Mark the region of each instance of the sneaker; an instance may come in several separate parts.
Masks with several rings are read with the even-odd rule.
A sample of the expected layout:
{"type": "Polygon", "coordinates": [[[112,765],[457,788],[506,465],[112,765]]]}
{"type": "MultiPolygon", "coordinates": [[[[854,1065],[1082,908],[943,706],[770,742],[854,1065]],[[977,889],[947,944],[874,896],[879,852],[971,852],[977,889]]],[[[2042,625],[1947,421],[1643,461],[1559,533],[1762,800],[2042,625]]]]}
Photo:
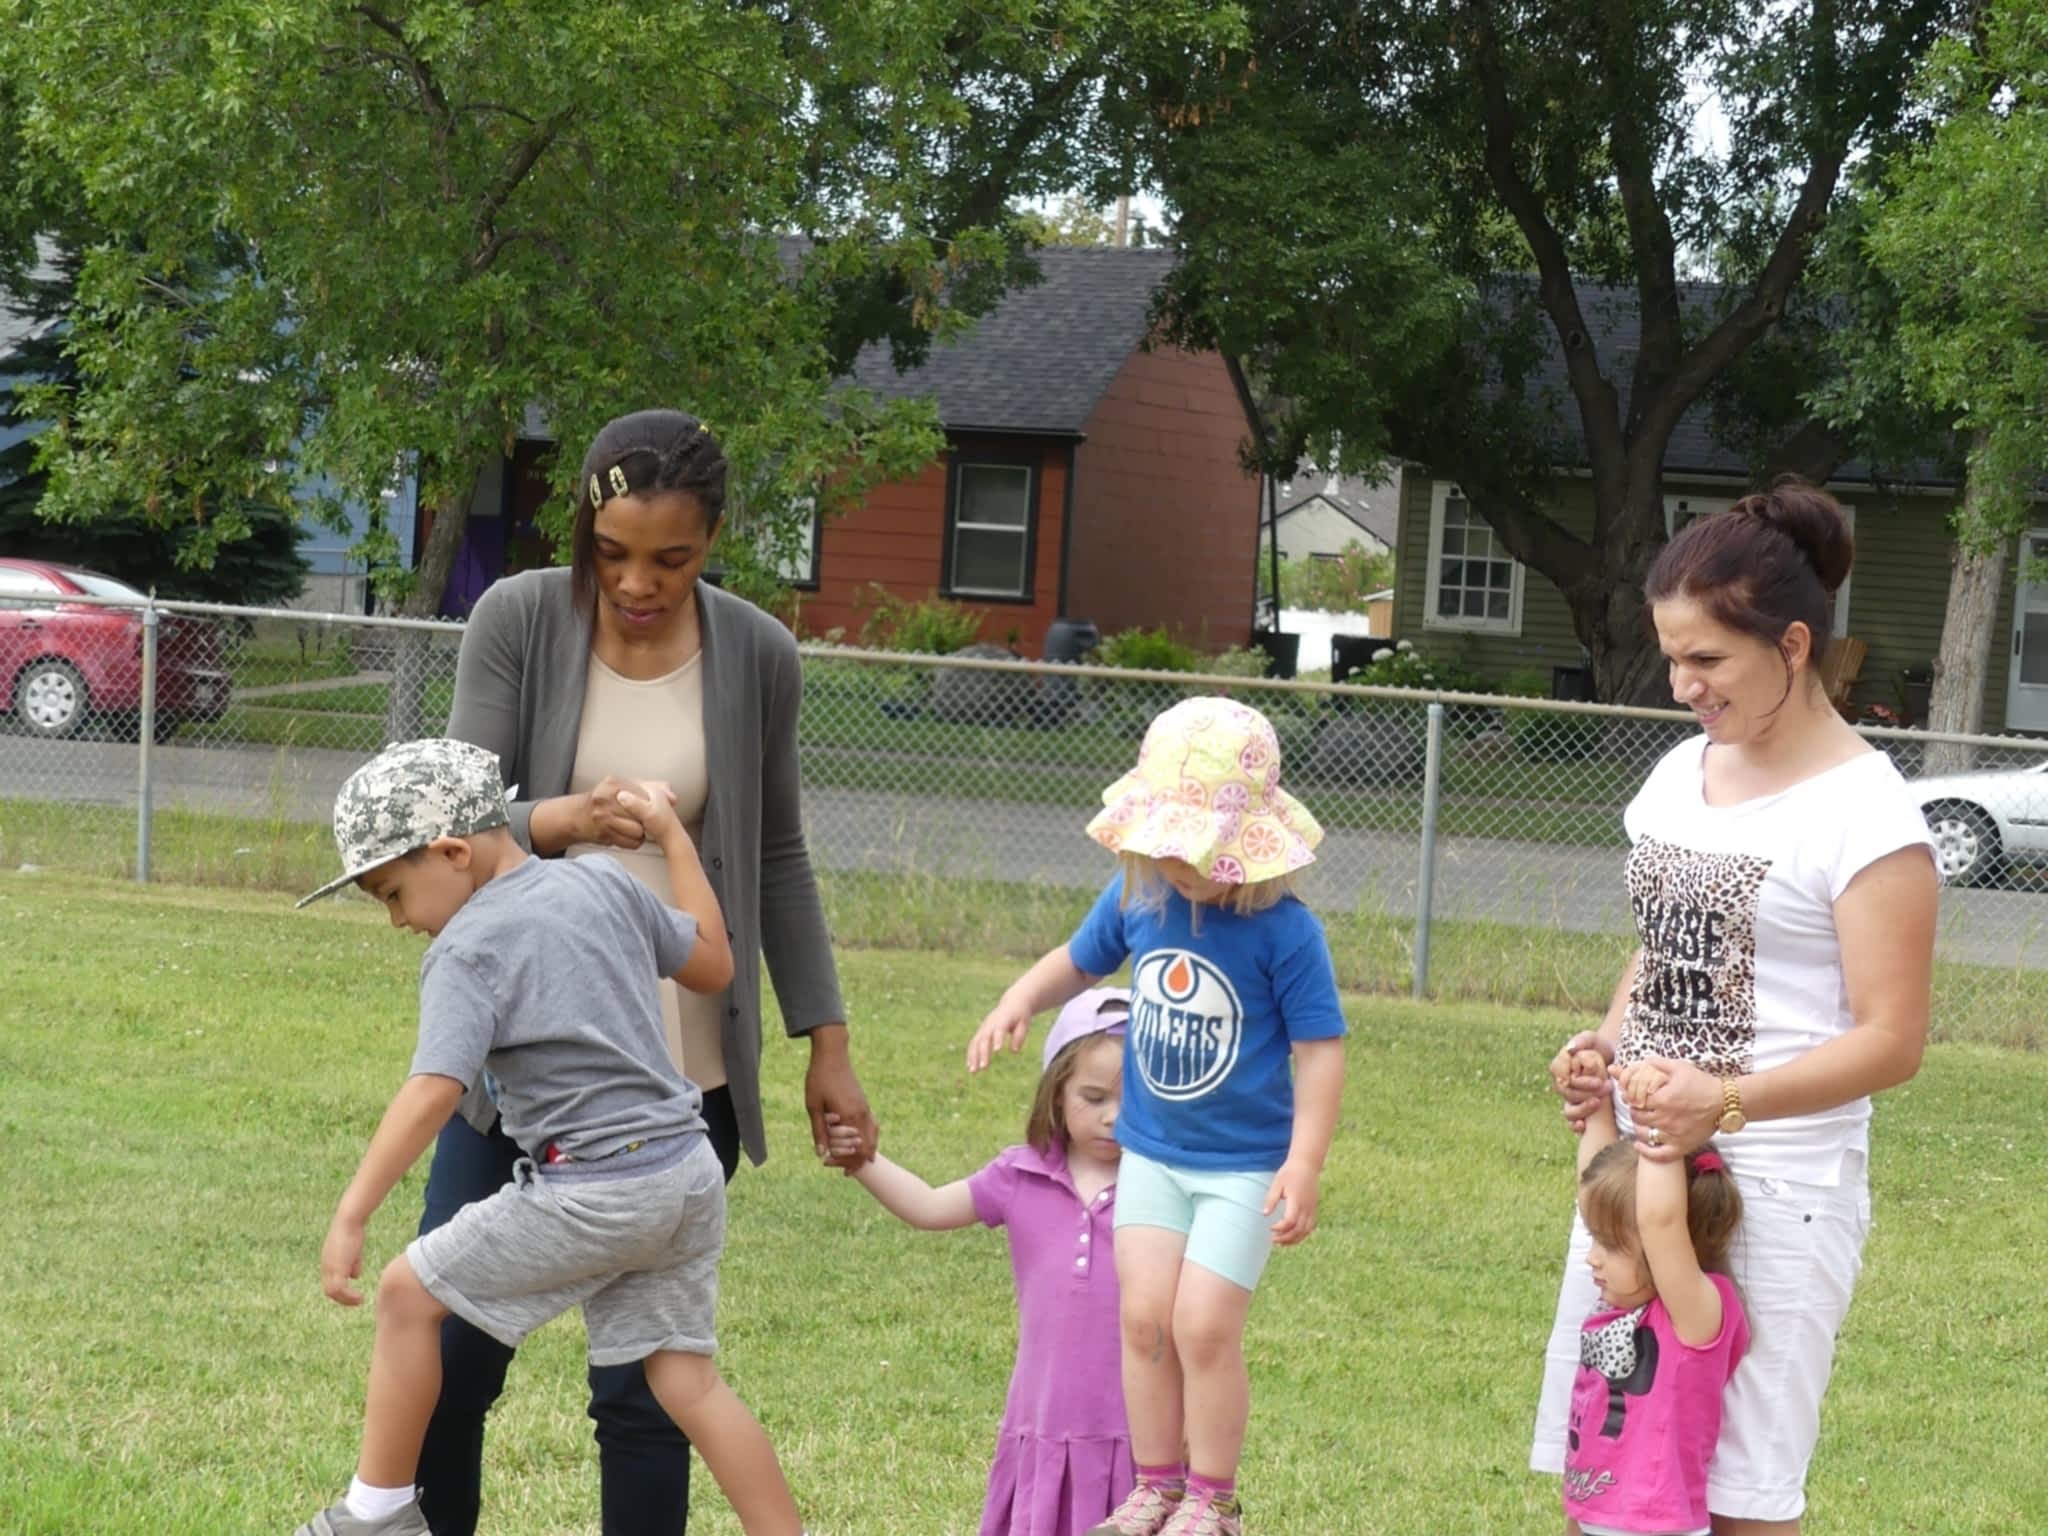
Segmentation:
{"type": "Polygon", "coordinates": [[[1205,1495],[1184,1500],[1161,1531],[1159,1536],[1242,1536],[1241,1508],[1236,1498],[1216,1499],[1205,1495]]]}
{"type": "Polygon", "coordinates": [[[1166,1485],[1140,1481],[1104,1522],[1089,1528],[1084,1536],[1159,1536],[1183,1498],[1179,1484],[1166,1485]]]}
{"type": "Polygon", "coordinates": [[[431,1536],[430,1528],[416,1500],[391,1515],[375,1520],[367,1520],[354,1516],[344,1502],[338,1502],[298,1528],[293,1536],[431,1536]]]}

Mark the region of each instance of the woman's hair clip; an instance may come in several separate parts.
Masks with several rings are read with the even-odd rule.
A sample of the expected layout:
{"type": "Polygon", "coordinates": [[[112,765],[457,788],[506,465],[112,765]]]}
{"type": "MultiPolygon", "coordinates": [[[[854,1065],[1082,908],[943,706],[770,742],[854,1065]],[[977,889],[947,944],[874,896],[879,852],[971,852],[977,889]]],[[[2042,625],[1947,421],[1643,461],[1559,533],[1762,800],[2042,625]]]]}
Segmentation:
{"type": "Polygon", "coordinates": [[[593,509],[601,508],[604,499],[600,479],[594,472],[590,478],[588,485],[589,498],[593,509]]]}
{"type": "Polygon", "coordinates": [[[614,495],[623,496],[627,494],[629,489],[628,481],[622,466],[615,464],[609,469],[608,476],[614,495]]]}
{"type": "Polygon", "coordinates": [[[1693,1171],[1697,1174],[1726,1173],[1726,1164],[1718,1153],[1708,1150],[1697,1154],[1693,1160],[1693,1171]]]}

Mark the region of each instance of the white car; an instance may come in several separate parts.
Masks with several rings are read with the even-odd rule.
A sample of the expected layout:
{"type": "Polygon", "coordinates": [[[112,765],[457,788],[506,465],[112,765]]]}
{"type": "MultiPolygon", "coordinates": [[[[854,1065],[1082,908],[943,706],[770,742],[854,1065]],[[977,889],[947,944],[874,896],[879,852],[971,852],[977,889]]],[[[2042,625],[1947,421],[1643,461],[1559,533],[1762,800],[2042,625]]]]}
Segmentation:
{"type": "Polygon", "coordinates": [[[2048,859],[2048,755],[2023,768],[1971,772],[1910,781],[1934,838],[1938,860],[1947,882],[1957,885],[1979,884],[1997,878],[2009,861],[2036,862],[2048,859]]]}

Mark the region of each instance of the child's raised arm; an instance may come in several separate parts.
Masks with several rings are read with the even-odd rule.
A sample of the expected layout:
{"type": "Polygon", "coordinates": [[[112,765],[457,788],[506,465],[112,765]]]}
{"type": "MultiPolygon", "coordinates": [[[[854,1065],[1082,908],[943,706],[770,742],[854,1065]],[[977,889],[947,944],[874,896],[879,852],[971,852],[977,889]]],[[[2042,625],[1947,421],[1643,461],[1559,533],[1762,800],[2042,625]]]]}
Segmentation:
{"type": "MultiPolygon", "coordinates": [[[[978,1218],[967,1180],[962,1179],[935,1189],[926,1180],[877,1153],[850,1173],[881,1205],[906,1223],[922,1230],[950,1230],[972,1225],[978,1218]]],[[[845,1158],[858,1148],[858,1130],[828,1112],[828,1158],[845,1158]]]]}
{"type": "Polygon", "coordinates": [[[1618,1129],[1612,1102],[1612,1089],[1606,1057],[1595,1047],[1582,1047],[1574,1053],[1568,1074],[1575,1080],[1597,1077],[1603,1085],[1596,1103],[1572,1129],[1578,1135],[1577,1168],[1581,1175],[1597,1154],[1618,1139],[1618,1129]]]}
{"type": "Polygon", "coordinates": [[[1021,1052],[1034,1015],[1066,1003],[1101,979],[1077,968],[1065,943],[1042,957],[1004,993],[976,1031],[967,1048],[966,1059],[969,1072],[977,1072],[987,1067],[997,1051],[1006,1048],[1021,1052]]]}
{"type": "Polygon", "coordinates": [[[1657,1295],[1663,1300],[1679,1340],[1696,1347],[1713,1343],[1723,1327],[1723,1295],[1700,1267],[1688,1224],[1688,1166],[1684,1160],[1658,1161],[1637,1159],[1636,1215],[1639,1237],[1657,1295]]]}
{"type": "Polygon", "coordinates": [[[641,821],[646,837],[662,849],[669,871],[675,907],[695,920],[698,935],[683,966],[674,973],[674,980],[693,993],[706,994],[722,991],[733,980],[734,964],[724,916],[694,846],[674,810],[672,794],[665,785],[646,783],[619,792],[619,802],[641,821]]]}

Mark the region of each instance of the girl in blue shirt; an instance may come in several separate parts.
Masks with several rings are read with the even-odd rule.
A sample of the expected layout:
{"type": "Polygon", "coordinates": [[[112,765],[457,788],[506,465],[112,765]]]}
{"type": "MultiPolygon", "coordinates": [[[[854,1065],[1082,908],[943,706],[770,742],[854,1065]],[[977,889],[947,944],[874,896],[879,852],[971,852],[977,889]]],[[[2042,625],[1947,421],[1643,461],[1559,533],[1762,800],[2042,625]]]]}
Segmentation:
{"type": "Polygon", "coordinates": [[[1235,1482],[1249,1411],[1249,1389],[1242,1344],[1247,1308],[1273,1243],[1297,1244],[1314,1229],[1323,1166],[1342,1098],[1344,1024],[1323,927],[1291,889],[1322,833],[1312,815],[1279,787],[1280,751],[1272,726],[1259,712],[1228,698],[1182,700],[1151,722],[1135,769],[1108,788],[1088,832],[1123,864],[1073,938],[1032,965],[989,1013],[968,1047],[969,1070],[981,1070],[1000,1048],[1021,1049],[1034,1014],[1058,1006],[1131,961],[1131,1009],[1125,1041],[1124,1098],[1116,1133],[1123,1148],[1113,1239],[1121,1301],[1122,1375],[1137,1481],[1128,1499],[1088,1536],[1242,1536],[1235,1482]]]}

